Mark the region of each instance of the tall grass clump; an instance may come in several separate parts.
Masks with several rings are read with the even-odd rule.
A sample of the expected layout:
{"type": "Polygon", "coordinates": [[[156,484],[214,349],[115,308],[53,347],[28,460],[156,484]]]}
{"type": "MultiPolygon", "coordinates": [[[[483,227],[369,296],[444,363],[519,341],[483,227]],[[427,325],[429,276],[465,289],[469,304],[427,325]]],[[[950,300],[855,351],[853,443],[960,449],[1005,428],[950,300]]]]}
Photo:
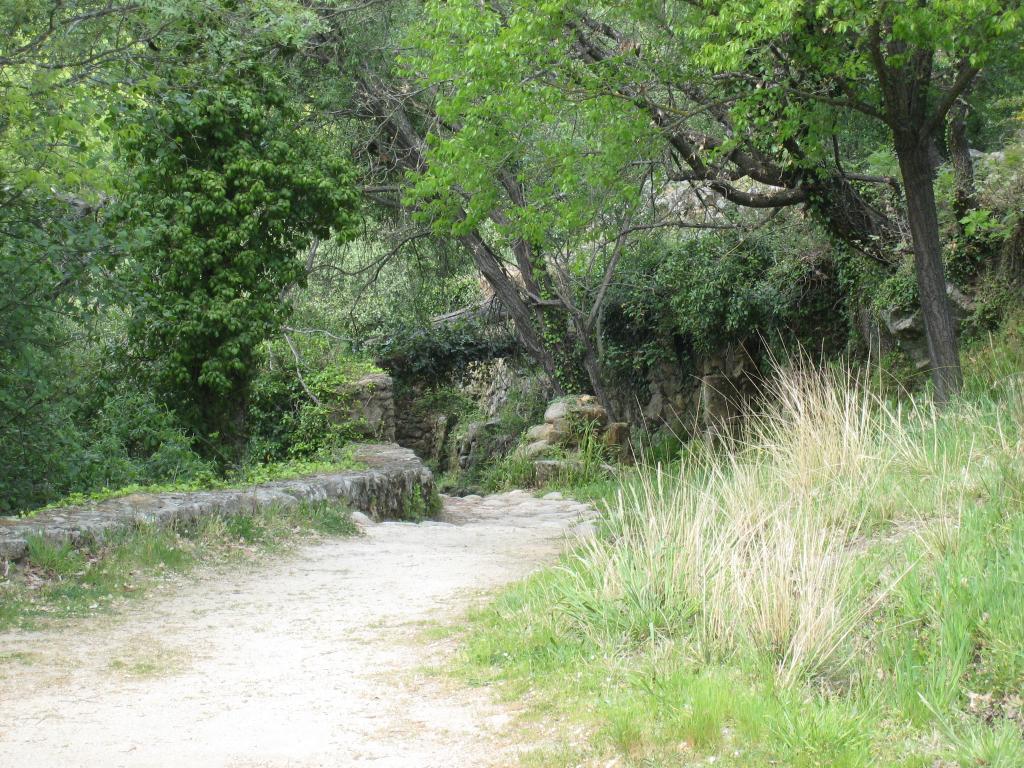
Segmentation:
{"type": "Polygon", "coordinates": [[[572,577],[561,596],[569,616],[585,631],[612,638],[623,633],[641,637],[660,633],[691,636],[702,654],[719,660],[739,651],[771,662],[784,685],[842,664],[840,650],[880,598],[858,567],[859,540],[892,517],[886,487],[913,456],[914,432],[935,418],[931,411],[919,413],[911,423],[872,394],[867,383],[844,369],[819,369],[802,365],[775,371],[763,406],[738,436],[717,435],[676,469],[652,468],[624,487],[608,511],[607,535],[585,545],[569,568],[572,577]]]}

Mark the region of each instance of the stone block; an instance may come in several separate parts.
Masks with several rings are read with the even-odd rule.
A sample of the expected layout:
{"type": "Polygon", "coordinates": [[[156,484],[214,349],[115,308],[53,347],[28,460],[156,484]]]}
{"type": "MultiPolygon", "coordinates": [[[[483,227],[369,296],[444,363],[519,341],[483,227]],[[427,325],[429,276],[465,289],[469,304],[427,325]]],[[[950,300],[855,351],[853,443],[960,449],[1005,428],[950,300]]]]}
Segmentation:
{"type": "Polygon", "coordinates": [[[576,472],[582,472],[583,468],[583,464],[577,460],[568,459],[564,460],[542,460],[534,462],[534,481],[537,486],[542,486],[549,482],[555,481],[569,473],[576,472]]]}
{"type": "Polygon", "coordinates": [[[550,403],[544,414],[544,421],[550,424],[559,424],[563,422],[593,422],[603,428],[607,421],[607,412],[592,396],[584,395],[567,398],[561,398],[550,403]]]}
{"type": "Polygon", "coordinates": [[[552,447],[551,443],[544,440],[537,440],[526,445],[522,450],[522,455],[528,458],[533,458],[541,455],[552,447]]]}

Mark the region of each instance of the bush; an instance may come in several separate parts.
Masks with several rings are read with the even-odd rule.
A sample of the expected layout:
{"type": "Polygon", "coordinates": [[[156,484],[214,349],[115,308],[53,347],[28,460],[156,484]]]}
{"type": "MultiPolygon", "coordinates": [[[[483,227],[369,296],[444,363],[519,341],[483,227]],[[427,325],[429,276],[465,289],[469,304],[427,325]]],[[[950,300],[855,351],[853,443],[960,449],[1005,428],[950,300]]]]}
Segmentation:
{"type": "Polygon", "coordinates": [[[403,385],[423,384],[433,386],[448,384],[459,379],[474,363],[512,356],[518,352],[518,345],[509,328],[497,327],[487,321],[470,319],[436,326],[399,326],[372,345],[371,351],[382,367],[386,369],[403,385]]]}

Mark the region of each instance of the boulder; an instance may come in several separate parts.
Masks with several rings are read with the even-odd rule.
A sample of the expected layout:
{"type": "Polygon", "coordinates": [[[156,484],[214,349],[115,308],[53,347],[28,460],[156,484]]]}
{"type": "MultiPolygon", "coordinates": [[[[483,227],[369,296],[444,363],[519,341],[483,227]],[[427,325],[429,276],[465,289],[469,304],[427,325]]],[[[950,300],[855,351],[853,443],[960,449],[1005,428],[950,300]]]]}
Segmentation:
{"type": "MultiPolygon", "coordinates": [[[[922,313],[917,307],[909,310],[895,309],[884,310],[881,314],[881,318],[887,331],[907,356],[920,371],[929,367],[930,358],[922,313]]],[[[974,301],[955,286],[947,282],[946,292],[954,319],[958,326],[975,308],[974,301]]]]}
{"type": "Polygon", "coordinates": [[[603,443],[609,449],[609,456],[628,463],[634,459],[630,439],[631,429],[629,424],[624,422],[613,422],[606,428],[602,438],[603,443]]]}
{"type": "Polygon", "coordinates": [[[592,422],[603,428],[608,421],[607,412],[596,400],[593,396],[583,395],[553,401],[545,411],[544,419],[547,423],[557,425],[567,421],[585,422],[592,422]]]}
{"type": "Polygon", "coordinates": [[[547,423],[531,426],[526,432],[524,436],[527,441],[548,440],[552,437],[556,430],[553,424],[547,423]]]}
{"type": "Polygon", "coordinates": [[[607,426],[604,432],[603,441],[606,446],[613,447],[624,447],[628,445],[629,441],[631,428],[629,424],[624,422],[613,422],[607,426]]]}
{"type": "Polygon", "coordinates": [[[565,400],[561,399],[550,403],[545,411],[544,418],[545,422],[549,423],[553,423],[558,420],[562,420],[567,416],[569,408],[569,402],[565,400]]]}
{"type": "Polygon", "coordinates": [[[399,445],[413,449],[417,454],[439,469],[444,469],[446,458],[445,449],[448,437],[456,421],[454,416],[438,412],[420,413],[411,407],[403,408],[399,407],[396,425],[396,439],[399,445]]]}
{"type": "Polygon", "coordinates": [[[551,448],[552,444],[545,440],[538,440],[528,444],[523,448],[521,450],[522,455],[528,458],[533,458],[541,455],[551,448]]]}
{"type": "Polygon", "coordinates": [[[369,373],[342,387],[337,393],[337,402],[328,405],[333,410],[332,418],[338,422],[352,424],[363,439],[374,439],[394,443],[396,428],[392,377],[383,373],[369,373]]]}

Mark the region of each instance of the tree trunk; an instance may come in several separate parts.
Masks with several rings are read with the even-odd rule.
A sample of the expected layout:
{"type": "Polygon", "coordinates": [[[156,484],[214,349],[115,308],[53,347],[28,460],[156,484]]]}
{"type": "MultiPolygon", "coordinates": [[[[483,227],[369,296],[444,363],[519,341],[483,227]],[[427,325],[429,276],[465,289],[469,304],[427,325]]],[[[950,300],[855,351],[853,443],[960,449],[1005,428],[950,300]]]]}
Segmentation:
{"type": "Polygon", "coordinates": [[[955,324],[947,296],[933,183],[933,168],[928,144],[916,132],[895,136],[895,147],[903,178],[909,223],[912,236],[919,298],[925,329],[937,402],[944,404],[962,388],[962,378],[955,324]]]}
{"type": "Polygon", "coordinates": [[[947,142],[954,179],[954,208],[958,229],[962,229],[961,219],[977,207],[977,197],[970,149],[966,134],[966,119],[967,107],[963,101],[958,101],[950,111],[947,138],[947,142]]]}
{"type": "Polygon", "coordinates": [[[496,298],[507,311],[513,322],[517,336],[529,355],[540,365],[557,394],[564,394],[557,378],[557,367],[554,359],[543,338],[542,333],[535,325],[535,317],[520,295],[518,287],[503,270],[500,260],[476,229],[458,238],[460,243],[470,251],[477,268],[493,290],[496,298]]]}
{"type": "Polygon", "coordinates": [[[1001,275],[1011,287],[1018,289],[1024,288],[1024,218],[1021,218],[1017,223],[1012,233],[1003,246],[1000,256],[999,269],[1001,275]]]}
{"type": "Polygon", "coordinates": [[[591,387],[599,403],[605,410],[610,422],[618,421],[614,406],[606,390],[598,352],[594,340],[590,335],[585,333],[585,328],[580,327],[584,324],[576,324],[576,330],[584,347],[583,364],[584,369],[587,374],[591,387]]]}

